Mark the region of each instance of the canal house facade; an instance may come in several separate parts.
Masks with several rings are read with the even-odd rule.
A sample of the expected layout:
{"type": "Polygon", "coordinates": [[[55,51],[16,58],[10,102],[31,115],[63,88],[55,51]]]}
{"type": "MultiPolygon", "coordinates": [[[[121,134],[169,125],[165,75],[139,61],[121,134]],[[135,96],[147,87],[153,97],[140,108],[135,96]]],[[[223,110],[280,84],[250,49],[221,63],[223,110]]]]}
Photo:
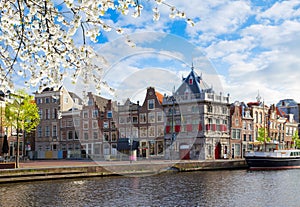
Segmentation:
{"type": "Polygon", "coordinates": [[[166,158],[169,159],[197,159],[201,160],[214,159],[220,159],[226,157],[230,146],[229,137],[230,139],[229,124],[230,109],[229,100],[229,96],[223,96],[222,93],[218,94],[215,93],[212,87],[210,87],[203,81],[202,76],[198,76],[192,67],[191,71],[187,77],[182,79],[182,83],[176,91],[174,91],[172,96],[164,96],[163,105],[166,116],[165,138],[166,158]]]}

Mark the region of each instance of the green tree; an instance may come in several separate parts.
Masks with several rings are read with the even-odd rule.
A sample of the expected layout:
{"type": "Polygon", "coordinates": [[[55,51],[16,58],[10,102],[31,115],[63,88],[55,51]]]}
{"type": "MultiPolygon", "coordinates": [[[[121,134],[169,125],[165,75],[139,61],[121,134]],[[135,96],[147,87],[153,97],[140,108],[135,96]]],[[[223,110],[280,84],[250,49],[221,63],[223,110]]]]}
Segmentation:
{"type": "MultiPolygon", "coordinates": [[[[20,132],[23,132],[24,137],[24,141],[25,143],[25,133],[30,133],[39,123],[40,118],[39,120],[38,108],[34,101],[34,97],[27,94],[22,90],[18,90],[16,94],[12,94],[11,97],[12,97],[12,101],[8,103],[7,104],[5,110],[5,115],[8,126],[12,127],[16,129],[17,137],[17,142],[16,165],[17,169],[19,166],[19,153],[20,149],[19,138],[20,132]]],[[[24,147],[24,143],[23,144],[24,147]]]]}
{"type": "Polygon", "coordinates": [[[294,134],[292,138],[294,144],[294,148],[300,148],[300,141],[298,131],[297,129],[294,133],[294,134]]]}

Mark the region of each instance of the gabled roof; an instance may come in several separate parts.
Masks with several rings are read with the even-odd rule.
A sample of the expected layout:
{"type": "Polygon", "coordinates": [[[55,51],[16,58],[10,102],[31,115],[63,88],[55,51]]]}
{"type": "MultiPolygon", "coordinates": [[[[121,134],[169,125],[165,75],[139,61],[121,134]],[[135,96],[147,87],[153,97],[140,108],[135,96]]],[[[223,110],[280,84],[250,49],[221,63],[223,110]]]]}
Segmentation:
{"type": "Polygon", "coordinates": [[[187,77],[182,79],[183,82],[182,83],[175,93],[177,95],[184,95],[187,90],[194,94],[198,94],[204,92],[204,91],[211,92],[213,91],[211,87],[208,86],[202,79],[202,75],[200,76],[195,72],[193,67],[192,66],[191,71],[187,77]]]}

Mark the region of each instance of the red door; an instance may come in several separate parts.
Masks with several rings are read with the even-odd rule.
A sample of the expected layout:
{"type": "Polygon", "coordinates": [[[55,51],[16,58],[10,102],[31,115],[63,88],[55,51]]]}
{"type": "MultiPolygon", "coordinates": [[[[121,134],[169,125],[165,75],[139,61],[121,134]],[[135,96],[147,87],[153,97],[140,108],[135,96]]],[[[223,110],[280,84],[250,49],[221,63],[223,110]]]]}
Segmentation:
{"type": "Polygon", "coordinates": [[[215,159],[220,159],[221,157],[221,145],[222,144],[218,143],[215,148],[215,159]]]}

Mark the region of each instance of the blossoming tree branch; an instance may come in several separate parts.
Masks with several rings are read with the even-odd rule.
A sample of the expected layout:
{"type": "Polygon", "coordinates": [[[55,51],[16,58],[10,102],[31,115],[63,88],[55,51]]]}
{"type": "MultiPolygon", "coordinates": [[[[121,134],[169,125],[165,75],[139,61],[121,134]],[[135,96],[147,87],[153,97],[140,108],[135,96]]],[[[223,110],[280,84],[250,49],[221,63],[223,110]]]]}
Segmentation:
{"type": "Polygon", "coordinates": [[[169,7],[169,18],[182,18],[189,24],[193,26],[194,22],[190,19],[186,17],[185,13],[169,3],[163,0],[150,0],[146,1],[138,0],[73,0],[1,0],[0,5],[0,66],[1,70],[0,77],[0,86],[3,91],[8,88],[13,88],[12,77],[17,75],[26,81],[26,84],[32,87],[37,87],[41,90],[45,87],[59,87],[66,76],[71,76],[74,83],[79,76],[83,78],[84,82],[94,81],[99,89],[103,83],[100,76],[102,68],[94,64],[92,60],[95,58],[101,59],[100,55],[95,52],[91,46],[93,42],[97,43],[101,32],[115,32],[126,37],[126,43],[133,47],[135,46],[134,41],[126,34],[122,28],[107,24],[104,18],[112,11],[120,13],[122,15],[130,15],[134,18],[141,17],[144,4],[150,4],[153,8],[153,20],[158,21],[160,17],[160,6],[169,7]],[[79,36],[80,42],[74,40],[74,34],[79,36]]]}

